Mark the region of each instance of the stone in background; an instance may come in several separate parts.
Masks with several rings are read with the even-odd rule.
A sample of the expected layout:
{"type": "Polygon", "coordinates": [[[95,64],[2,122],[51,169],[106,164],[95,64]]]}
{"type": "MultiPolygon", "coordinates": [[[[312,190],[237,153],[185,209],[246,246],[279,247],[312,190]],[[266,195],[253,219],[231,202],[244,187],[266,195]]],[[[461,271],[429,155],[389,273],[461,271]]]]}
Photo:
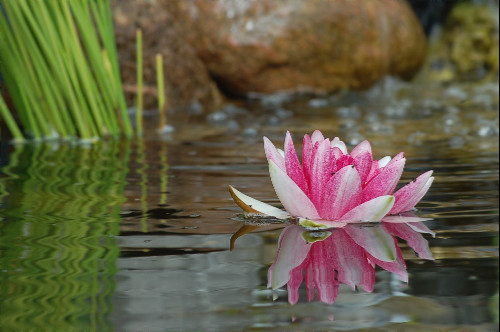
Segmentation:
{"type": "Polygon", "coordinates": [[[308,92],[319,94],[335,92],[341,89],[360,89],[368,87],[387,74],[409,77],[419,68],[425,53],[425,36],[416,16],[406,2],[395,0],[382,1],[275,1],[269,0],[253,1],[201,0],[175,1],[138,1],[125,0],[113,2],[113,8],[119,53],[127,89],[131,101],[135,85],[135,29],[140,26],[143,31],[145,61],[146,107],[155,108],[155,92],[154,54],[164,53],[169,108],[203,105],[204,111],[218,108],[222,100],[219,90],[230,96],[244,97],[253,94],[270,94],[280,91],[286,91],[291,93],[308,92]]]}

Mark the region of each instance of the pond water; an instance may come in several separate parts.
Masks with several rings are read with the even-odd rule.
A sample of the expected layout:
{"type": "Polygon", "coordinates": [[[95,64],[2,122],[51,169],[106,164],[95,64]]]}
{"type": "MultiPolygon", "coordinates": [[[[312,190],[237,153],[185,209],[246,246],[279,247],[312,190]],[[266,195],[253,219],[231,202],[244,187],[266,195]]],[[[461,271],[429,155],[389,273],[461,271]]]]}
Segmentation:
{"type": "Polygon", "coordinates": [[[497,331],[498,314],[498,83],[422,88],[388,79],[365,93],[343,93],[322,98],[289,100],[286,96],[277,95],[229,106],[199,121],[172,120],[175,131],[165,136],[154,135],[155,116],[145,120],[152,126],[142,141],[108,141],[89,146],[71,146],[63,144],[29,144],[15,148],[2,141],[0,160],[0,331],[243,331],[363,330],[368,331],[497,331]],[[262,142],[263,134],[280,147],[286,130],[291,130],[296,141],[318,128],[328,137],[340,136],[350,147],[368,138],[377,158],[404,151],[407,158],[402,184],[430,169],[434,170],[435,182],[418,207],[417,215],[433,219],[424,223],[437,234],[435,238],[425,235],[435,260],[420,260],[404,242],[400,243],[409,273],[409,284],[404,283],[387,271],[377,270],[375,287],[372,293],[341,286],[337,300],[332,306],[317,301],[307,302],[303,287],[299,290],[300,300],[296,305],[289,305],[285,288],[273,292],[267,288],[267,271],[274,259],[282,226],[274,224],[238,237],[233,252],[229,250],[231,237],[243,224],[234,217],[241,212],[228,193],[228,185],[232,185],[249,195],[272,205],[280,206],[270,181],[262,142]]]}

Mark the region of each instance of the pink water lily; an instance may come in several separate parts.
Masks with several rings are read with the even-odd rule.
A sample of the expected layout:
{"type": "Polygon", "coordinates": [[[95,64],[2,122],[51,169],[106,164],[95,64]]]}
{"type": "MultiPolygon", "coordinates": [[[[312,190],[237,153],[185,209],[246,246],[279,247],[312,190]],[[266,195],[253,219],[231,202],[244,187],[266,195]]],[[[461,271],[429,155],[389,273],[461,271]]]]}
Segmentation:
{"type": "MultiPolygon", "coordinates": [[[[425,194],[433,182],[432,171],[428,171],[398,190],[394,192],[402,174],[406,159],[402,152],[393,157],[387,156],[379,160],[374,160],[370,143],[364,140],[349,153],[345,144],[337,137],[332,140],[326,138],[317,129],[310,137],[307,133],[304,137],[301,163],[295,149],[290,132],[286,133],[283,150],[277,149],[268,138],[264,136],[264,147],[269,166],[270,177],[276,194],[287,212],[252,198],[229,186],[231,194],[237,204],[247,213],[263,214],[281,219],[296,218],[304,228],[322,228],[341,227],[354,222],[379,222],[386,216],[412,210],[425,194]]],[[[388,222],[395,223],[399,222],[397,218],[391,218],[388,222]]]]}
{"type": "Polygon", "coordinates": [[[278,244],[278,249],[275,260],[268,271],[268,287],[274,289],[279,288],[287,284],[289,303],[294,304],[299,300],[298,290],[304,278],[307,291],[308,301],[313,301],[315,294],[315,288],[319,300],[330,304],[334,302],[338,293],[339,286],[342,282],[354,289],[360,287],[368,292],[372,292],[375,284],[375,265],[396,274],[404,282],[408,282],[408,275],[402,253],[397,244],[396,236],[407,241],[408,245],[416,251],[420,258],[433,259],[428,243],[421,233],[429,233],[435,235],[424,224],[411,218],[405,218],[412,223],[387,223],[377,224],[367,227],[360,224],[350,224],[345,227],[326,231],[306,231],[298,225],[289,225],[282,231],[278,244]]]}

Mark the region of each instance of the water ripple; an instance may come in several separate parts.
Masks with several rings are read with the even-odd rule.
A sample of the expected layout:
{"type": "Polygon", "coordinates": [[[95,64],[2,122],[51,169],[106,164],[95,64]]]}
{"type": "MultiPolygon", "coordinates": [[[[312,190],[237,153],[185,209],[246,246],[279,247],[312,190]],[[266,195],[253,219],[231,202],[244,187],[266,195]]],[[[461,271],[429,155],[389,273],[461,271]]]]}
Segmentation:
{"type": "Polygon", "coordinates": [[[107,145],[97,145],[86,149],[62,147],[53,151],[49,146],[39,145],[23,146],[13,152],[9,164],[2,169],[1,185],[6,193],[2,197],[3,208],[0,213],[4,220],[0,225],[1,265],[0,280],[4,286],[0,289],[2,319],[0,325],[1,330],[44,330],[48,327],[61,331],[82,330],[112,330],[108,317],[111,309],[110,296],[114,290],[116,268],[115,264],[119,251],[113,236],[118,233],[119,212],[125,200],[123,194],[128,152],[115,141],[107,145]]]}

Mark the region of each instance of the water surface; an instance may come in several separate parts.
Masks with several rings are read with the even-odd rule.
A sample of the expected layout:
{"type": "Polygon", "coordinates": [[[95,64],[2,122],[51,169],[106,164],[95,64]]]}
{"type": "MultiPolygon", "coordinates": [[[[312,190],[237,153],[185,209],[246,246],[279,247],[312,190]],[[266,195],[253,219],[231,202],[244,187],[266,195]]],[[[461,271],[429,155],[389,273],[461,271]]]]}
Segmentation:
{"type": "Polygon", "coordinates": [[[148,135],[141,141],[108,141],[89,146],[34,144],[15,148],[3,142],[0,165],[0,330],[120,331],[329,330],[432,330],[495,331],[498,318],[498,235],[498,85],[482,84],[473,86],[461,85],[419,91],[413,86],[388,80],[366,93],[344,93],[331,97],[291,100],[278,95],[261,100],[230,106],[197,122],[173,123],[177,131],[167,136],[148,135]],[[267,270],[274,258],[280,229],[265,229],[242,236],[236,242],[234,251],[229,251],[230,237],[243,225],[233,217],[240,212],[227,191],[229,183],[250,196],[280,207],[269,178],[262,142],[263,134],[281,146],[286,129],[291,131],[298,143],[305,133],[317,129],[329,137],[340,136],[351,147],[366,138],[372,142],[375,158],[406,151],[407,162],[401,185],[432,168],[437,179],[418,207],[420,216],[434,218],[425,224],[437,233],[436,238],[427,237],[436,261],[421,261],[404,243],[400,244],[406,259],[410,275],[408,285],[387,271],[378,270],[374,293],[354,292],[348,287],[342,287],[334,305],[306,301],[304,289],[298,305],[288,305],[286,289],[273,293],[267,289],[267,270]]]}

